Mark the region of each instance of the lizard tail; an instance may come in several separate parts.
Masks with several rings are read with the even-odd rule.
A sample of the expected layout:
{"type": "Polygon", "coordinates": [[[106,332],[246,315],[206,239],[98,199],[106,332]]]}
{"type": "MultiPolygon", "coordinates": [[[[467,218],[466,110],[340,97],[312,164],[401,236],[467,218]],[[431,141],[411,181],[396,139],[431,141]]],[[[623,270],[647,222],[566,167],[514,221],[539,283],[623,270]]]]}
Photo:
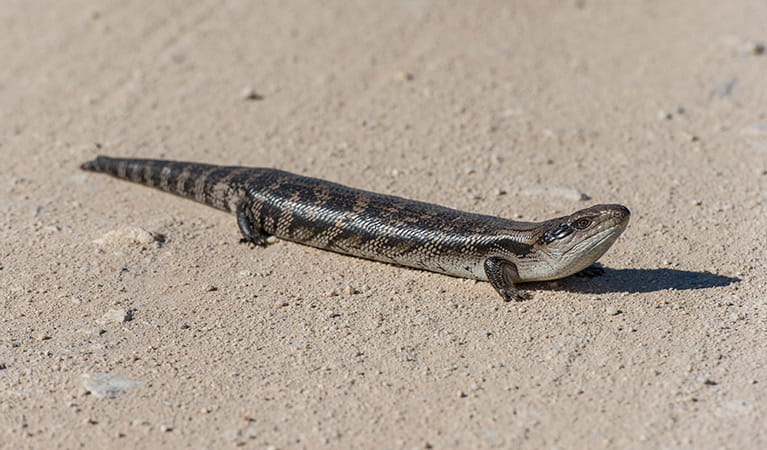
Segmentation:
{"type": "Polygon", "coordinates": [[[241,187],[237,182],[241,175],[250,169],[238,167],[229,167],[197,163],[144,159],[113,158],[99,155],[95,160],[89,161],[81,165],[81,169],[89,171],[99,172],[171,193],[226,211],[233,212],[237,203],[242,196],[241,187]]]}

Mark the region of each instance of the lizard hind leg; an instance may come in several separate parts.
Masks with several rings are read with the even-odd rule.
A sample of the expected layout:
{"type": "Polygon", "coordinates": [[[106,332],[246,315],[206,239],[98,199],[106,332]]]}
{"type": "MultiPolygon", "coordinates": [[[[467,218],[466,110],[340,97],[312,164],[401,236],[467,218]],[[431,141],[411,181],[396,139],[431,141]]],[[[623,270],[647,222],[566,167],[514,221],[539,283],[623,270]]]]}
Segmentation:
{"type": "Polygon", "coordinates": [[[522,294],[514,285],[514,280],[519,278],[516,265],[512,262],[500,257],[490,257],[485,260],[484,265],[485,273],[489,281],[498,293],[503,297],[505,301],[521,301],[529,298],[529,295],[522,294]]]}
{"type": "Polygon", "coordinates": [[[252,244],[256,246],[265,247],[267,246],[267,238],[270,236],[254,222],[248,212],[248,204],[242,200],[237,206],[235,214],[240,231],[242,235],[240,242],[252,244]]]}

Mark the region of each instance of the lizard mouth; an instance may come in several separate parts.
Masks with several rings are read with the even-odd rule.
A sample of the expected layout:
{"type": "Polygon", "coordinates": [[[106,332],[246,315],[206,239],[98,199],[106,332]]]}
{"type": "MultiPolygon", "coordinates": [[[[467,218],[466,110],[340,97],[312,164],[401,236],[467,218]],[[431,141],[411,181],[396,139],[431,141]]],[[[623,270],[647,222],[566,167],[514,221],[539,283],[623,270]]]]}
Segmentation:
{"type": "Polygon", "coordinates": [[[562,254],[563,261],[569,260],[566,265],[573,268],[567,272],[574,273],[590,265],[598,260],[612,245],[618,238],[626,228],[628,223],[628,217],[620,218],[620,222],[615,223],[589,237],[573,246],[562,254]]]}

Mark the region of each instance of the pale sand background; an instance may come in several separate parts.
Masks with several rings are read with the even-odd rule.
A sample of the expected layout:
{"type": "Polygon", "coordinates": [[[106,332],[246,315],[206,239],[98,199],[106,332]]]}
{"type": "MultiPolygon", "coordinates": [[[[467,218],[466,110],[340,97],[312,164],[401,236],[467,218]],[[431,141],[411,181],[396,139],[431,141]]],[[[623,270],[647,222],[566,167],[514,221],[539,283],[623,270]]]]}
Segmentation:
{"type": "Polygon", "coordinates": [[[0,149],[2,153],[0,287],[0,446],[11,448],[199,447],[310,448],[764,448],[767,444],[767,236],[767,57],[754,42],[767,39],[767,3],[756,1],[499,1],[293,2],[5,0],[0,8],[0,149]],[[529,286],[536,294],[526,303],[503,303],[489,285],[340,256],[284,242],[257,251],[241,245],[233,217],[176,197],[78,170],[78,165],[99,153],[276,167],[364,188],[485,213],[538,220],[602,202],[623,202],[634,211],[630,228],[601,261],[610,269],[603,277],[529,286]],[[112,373],[146,383],[112,400],[87,393],[83,374],[112,373]],[[128,225],[166,236],[163,245],[92,242],[128,225]],[[590,202],[529,190],[537,185],[570,187],[589,194],[590,202]],[[111,309],[133,310],[133,319],[121,324],[98,321],[111,309]],[[245,101],[243,90],[249,87],[263,99],[245,101]]]}

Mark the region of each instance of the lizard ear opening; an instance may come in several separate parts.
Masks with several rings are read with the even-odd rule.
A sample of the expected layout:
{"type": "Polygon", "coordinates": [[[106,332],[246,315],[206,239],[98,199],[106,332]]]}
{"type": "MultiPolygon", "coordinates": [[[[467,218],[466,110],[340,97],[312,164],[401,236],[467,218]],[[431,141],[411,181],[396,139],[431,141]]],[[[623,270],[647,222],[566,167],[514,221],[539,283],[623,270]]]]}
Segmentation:
{"type": "Polygon", "coordinates": [[[561,239],[569,235],[574,231],[573,227],[566,223],[562,223],[553,228],[548,230],[541,236],[540,241],[543,245],[548,244],[556,240],[561,239]]]}

